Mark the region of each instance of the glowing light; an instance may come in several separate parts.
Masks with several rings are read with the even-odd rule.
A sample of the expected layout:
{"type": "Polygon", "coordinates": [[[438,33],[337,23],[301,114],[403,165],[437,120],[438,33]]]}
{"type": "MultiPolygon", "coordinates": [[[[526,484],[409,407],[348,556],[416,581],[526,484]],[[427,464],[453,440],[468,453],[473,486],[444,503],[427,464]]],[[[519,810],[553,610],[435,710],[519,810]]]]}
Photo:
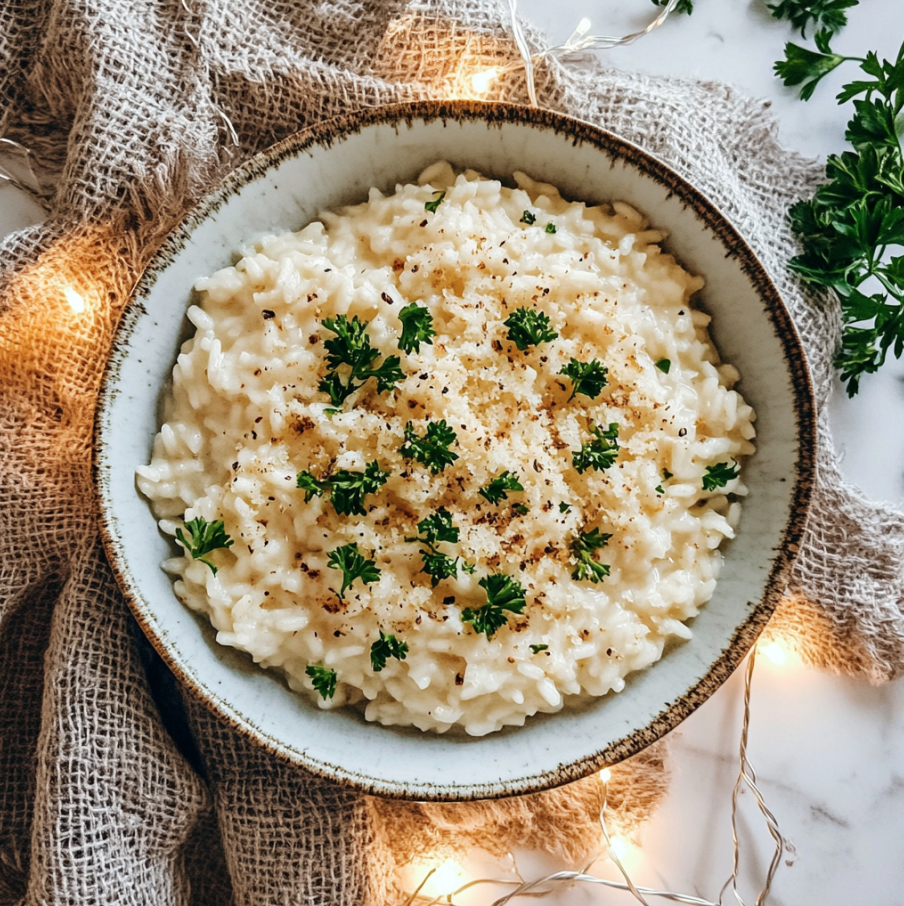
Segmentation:
{"type": "Polygon", "coordinates": [[[421,891],[425,896],[436,897],[451,893],[464,884],[464,873],[460,864],[451,858],[438,864],[425,863],[418,866],[416,874],[422,879],[427,872],[434,869],[421,891]]]}
{"type": "Polygon", "coordinates": [[[758,652],[764,656],[774,664],[778,666],[784,665],[788,659],[788,653],[785,647],[779,641],[773,641],[767,644],[758,646],[758,652]]]}
{"type": "Polygon", "coordinates": [[[481,95],[487,93],[493,80],[495,80],[501,73],[500,67],[492,67],[473,74],[471,81],[471,86],[474,92],[481,95]]]}
{"type": "Polygon", "coordinates": [[[625,859],[630,854],[631,850],[630,844],[622,838],[618,837],[611,837],[609,845],[609,849],[614,856],[621,861],[625,859]]]}
{"type": "Polygon", "coordinates": [[[603,768],[600,773],[600,780],[604,783],[608,783],[611,779],[611,770],[608,768],[603,768]]]}
{"type": "Polygon", "coordinates": [[[86,307],[86,302],[83,296],[70,287],[66,286],[63,290],[63,294],[66,300],[75,314],[79,314],[84,312],[86,307]]]}

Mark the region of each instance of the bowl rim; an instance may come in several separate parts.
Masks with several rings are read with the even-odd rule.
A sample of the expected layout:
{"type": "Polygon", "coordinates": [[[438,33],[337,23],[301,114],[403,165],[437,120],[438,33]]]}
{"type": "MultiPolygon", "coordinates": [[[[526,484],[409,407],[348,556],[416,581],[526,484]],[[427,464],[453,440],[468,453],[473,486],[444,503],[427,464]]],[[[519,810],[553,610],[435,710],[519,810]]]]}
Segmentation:
{"type": "Polygon", "coordinates": [[[767,271],[738,230],[709,198],[649,151],[605,129],[567,115],[548,110],[504,102],[461,100],[421,100],[367,108],[311,125],[258,152],[234,169],[187,211],[166,236],[137,279],[115,331],[101,381],[94,418],[92,478],[100,532],[106,556],[124,598],[147,639],[183,687],[221,721],[280,760],[367,794],[396,799],[430,801],[463,801],[500,798],[542,791],[575,781],[632,756],[657,741],[688,717],[728,679],[749,651],[783,597],[803,535],[816,472],[817,430],[814,391],[800,337],[778,290],[767,271]],[[376,125],[411,126],[417,121],[479,121],[488,124],[521,123],[567,135],[575,143],[590,144],[611,157],[624,159],[689,206],[726,249],[726,258],[733,256],[763,302],[790,369],[798,443],[790,511],[761,600],[747,612],[723,650],[696,684],[663,708],[651,722],[591,754],[551,770],[498,784],[410,791],[384,780],[360,775],[338,766],[310,759],[305,753],[281,748],[278,741],[248,724],[225,702],[179,664],[148,619],[140,591],[129,583],[127,569],[120,568],[120,554],[105,488],[102,443],[105,413],[112,399],[119,361],[116,351],[126,346],[146,297],[173,256],[182,249],[197,227],[240,189],[286,159],[297,157],[313,145],[329,148],[332,143],[376,125]]]}

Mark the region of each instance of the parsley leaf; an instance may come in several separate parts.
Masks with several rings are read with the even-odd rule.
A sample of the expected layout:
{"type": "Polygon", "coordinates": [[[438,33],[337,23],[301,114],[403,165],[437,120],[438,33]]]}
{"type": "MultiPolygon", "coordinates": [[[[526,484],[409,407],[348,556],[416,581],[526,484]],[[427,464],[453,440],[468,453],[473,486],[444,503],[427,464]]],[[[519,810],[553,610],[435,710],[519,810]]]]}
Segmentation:
{"type": "Polygon", "coordinates": [[[594,551],[606,546],[612,535],[606,533],[602,533],[597,529],[593,529],[589,532],[579,531],[577,535],[569,544],[569,548],[577,566],[570,576],[577,581],[589,580],[595,584],[610,574],[610,566],[600,563],[593,558],[594,551]]]}
{"type": "Polygon", "coordinates": [[[567,401],[571,401],[578,392],[594,400],[608,384],[608,369],[595,359],[587,363],[582,363],[573,357],[569,363],[558,373],[571,379],[573,383],[572,392],[567,401]]]}
{"type": "Polygon", "coordinates": [[[216,520],[209,523],[202,517],[197,517],[184,524],[189,533],[187,538],[180,527],[176,532],[176,539],[187,552],[191,554],[193,559],[198,559],[209,567],[215,576],[219,569],[205,557],[214,550],[223,549],[228,549],[234,542],[225,531],[224,520],[216,520]]]}
{"type": "Polygon", "coordinates": [[[422,566],[421,572],[431,576],[431,586],[435,588],[443,579],[456,577],[459,562],[457,557],[453,558],[434,549],[428,550],[421,550],[422,566]]]}
{"type": "Polygon", "coordinates": [[[487,592],[487,603],[477,609],[465,608],[461,614],[462,620],[472,625],[476,632],[485,633],[488,639],[507,622],[508,616],[506,612],[520,614],[526,605],[524,588],[514,579],[506,574],[491,574],[479,580],[479,585],[487,592]]]}
{"type": "Polygon", "coordinates": [[[376,378],[378,393],[391,391],[404,377],[398,356],[386,357],[378,367],[373,367],[374,360],[379,356],[379,351],[371,346],[370,339],[366,331],[367,323],[354,316],[350,322],[345,314],[323,320],[323,325],[337,335],[323,342],[327,353],[325,360],[329,370],[318,386],[319,390],[329,395],[332,406],[339,406],[371,377],[376,378]],[[338,369],[348,368],[348,376],[344,381],[338,369]]]}
{"type": "MultiPolygon", "coordinates": [[[[693,11],[693,0],[678,0],[675,9],[675,13],[682,13],[691,14],[693,11]]],[[[655,5],[663,7],[668,3],[668,0],[651,0],[655,5]]]]}
{"type": "Polygon", "coordinates": [[[655,364],[655,366],[664,373],[667,374],[669,373],[671,366],[671,362],[668,358],[664,358],[659,360],[655,364]]]}
{"type": "Polygon", "coordinates": [[[407,353],[418,352],[421,342],[433,346],[433,337],[437,334],[434,329],[432,316],[428,308],[411,302],[398,313],[403,326],[402,333],[398,343],[400,349],[407,353]]]}
{"type": "Polygon", "coordinates": [[[432,200],[425,203],[424,207],[427,212],[435,213],[445,197],[446,193],[445,191],[436,191],[433,193],[434,197],[432,200]]]}
{"type": "Polygon", "coordinates": [[[740,466],[735,462],[728,463],[718,463],[714,465],[707,466],[706,471],[702,479],[702,486],[704,491],[713,491],[719,488],[726,486],[729,481],[737,478],[740,472],[740,466]]]}
{"type": "Polygon", "coordinates": [[[315,690],[325,699],[332,699],[335,693],[337,680],[337,675],[336,671],[321,665],[308,665],[305,670],[306,675],[312,679],[312,684],[315,690]]]}
{"type": "Polygon", "coordinates": [[[812,23],[815,30],[824,30],[831,36],[843,29],[847,23],[846,10],[857,5],[860,0],[780,0],[780,2],[767,4],[774,19],[788,19],[794,28],[798,28],[802,36],[806,38],[806,27],[812,23]]]}
{"type": "Polygon", "coordinates": [[[565,501],[559,503],[559,511],[563,514],[571,509],[571,505],[565,501]]]}
{"type": "Polygon", "coordinates": [[[516,503],[512,505],[512,510],[518,515],[524,516],[529,512],[529,508],[527,505],[520,503],[516,503]]]}
{"type": "Polygon", "coordinates": [[[532,644],[529,646],[533,654],[548,650],[549,646],[548,644],[532,644]]]}
{"type": "Polygon", "coordinates": [[[492,504],[497,504],[502,500],[507,500],[508,496],[508,491],[523,491],[524,487],[520,482],[517,475],[507,470],[498,476],[490,481],[486,486],[480,489],[478,493],[492,504]]]}
{"type": "Polygon", "coordinates": [[[551,222],[546,224],[545,233],[550,234],[555,234],[557,231],[555,224],[551,222]]]}
{"type": "MultiPolygon", "coordinates": [[[[441,506],[437,511],[418,523],[419,537],[404,539],[408,541],[419,542],[427,548],[420,551],[422,559],[422,571],[431,577],[431,585],[435,588],[442,579],[456,577],[459,559],[442,553],[436,549],[436,544],[444,542],[456,543],[459,539],[459,529],[453,526],[451,514],[441,506]]],[[[465,572],[473,572],[473,566],[470,570],[463,564],[465,572]]]]}
{"type": "Polygon", "coordinates": [[[328,568],[341,570],[343,574],[342,586],[337,596],[340,600],[344,600],[345,591],[356,579],[360,579],[365,585],[369,585],[379,580],[382,571],[376,566],[374,561],[366,558],[360,553],[357,544],[353,542],[334,549],[328,556],[328,568]]]}
{"type": "Polygon", "coordinates": [[[789,42],[785,46],[785,60],[774,63],[774,71],[786,87],[801,85],[799,95],[802,100],[809,100],[820,80],[844,62],[855,58],[845,57],[832,52],[829,43],[831,36],[828,31],[818,31],[814,39],[819,51],[812,51],[789,42]]]}
{"type": "Polygon", "coordinates": [[[380,672],[385,668],[388,658],[392,657],[400,661],[405,660],[409,649],[407,643],[398,639],[392,634],[385,634],[380,629],[380,638],[371,645],[370,656],[372,667],[375,672],[380,672]]]}
{"type": "Polygon", "coordinates": [[[558,335],[551,325],[548,317],[545,313],[523,307],[515,309],[509,317],[503,322],[508,329],[507,338],[514,343],[520,351],[525,351],[528,347],[556,339],[558,335]]]}
{"type": "Polygon", "coordinates": [[[418,530],[423,539],[416,539],[432,545],[441,542],[457,543],[459,539],[459,529],[453,526],[451,514],[444,507],[440,507],[434,513],[418,523],[418,530]]]}
{"type": "Polygon", "coordinates": [[[310,471],[299,472],[296,479],[296,487],[305,490],[305,502],[308,503],[315,496],[323,496],[324,492],[329,491],[334,509],[341,515],[365,515],[364,500],[366,495],[376,493],[386,482],[390,473],[381,469],[377,460],[366,465],[364,472],[358,472],[342,469],[318,481],[310,471]]]}
{"type": "Polygon", "coordinates": [[[442,419],[441,421],[428,423],[424,437],[419,438],[411,421],[407,423],[404,430],[404,440],[399,449],[404,458],[413,459],[429,467],[431,474],[437,474],[459,459],[458,454],[448,449],[453,444],[458,442],[456,432],[442,419]]]}
{"type": "Polygon", "coordinates": [[[581,474],[588,469],[603,471],[613,465],[619,453],[618,434],[619,425],[611,422],[605,432],[600,426],[592,425],[590,430],[594,437],[590,442],[584,443],[579,451],[572,451],[574,468],[581,474]]]}
{"type": "Polygon", "coordinates": [[[536,223],[536,216],[530,210],[525,210],[522,215],[520,222],[524,223],[528,225],[532,225],[536,223]]]}

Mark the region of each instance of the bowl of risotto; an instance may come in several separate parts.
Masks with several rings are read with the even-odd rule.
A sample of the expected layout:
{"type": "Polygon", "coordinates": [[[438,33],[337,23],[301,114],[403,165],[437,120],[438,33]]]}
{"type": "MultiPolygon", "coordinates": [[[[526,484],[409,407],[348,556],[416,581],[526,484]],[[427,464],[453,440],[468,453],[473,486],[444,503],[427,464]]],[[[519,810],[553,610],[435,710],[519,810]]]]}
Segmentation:
{"type": "Polygon", "coordinates": [[[369,110],[307,130],[254,157],[190,212],[147,268],[118,330],[96,417],[95,471],[106,549],[136,619],[178,678],[220,717],[280,758],[372,793],[418,799],[473,799],[524,793],[562,784],[630,756],[675,727],[727,678],[756,639],[783,591],[804,523],[814,465],[814,414],[808,373],[796,332],[774,286],[742,237],[701,194],[658,160],[614,135],[556,114],[501,104],[424,102],[369,110]]]}

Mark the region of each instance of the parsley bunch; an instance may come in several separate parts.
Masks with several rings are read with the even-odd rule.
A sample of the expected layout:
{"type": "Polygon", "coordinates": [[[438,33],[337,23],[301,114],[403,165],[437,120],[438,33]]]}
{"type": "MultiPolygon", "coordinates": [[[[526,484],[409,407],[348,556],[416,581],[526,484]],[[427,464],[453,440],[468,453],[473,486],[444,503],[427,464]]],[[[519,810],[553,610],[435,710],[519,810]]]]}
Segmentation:
{"type": "Polygon", "coordinates": [[[367,323],[355,316],[349,321],[346,315],[339,315],[335,318],[328,318],[323,321],[324,326],[337,335],[324,341],[328,373],[318,386],[319,390],[329,395],[332,405],[339,406],[371,377],[377,380],[378,393],[390,392],[404,376],[398,355],[387,357],[375,368],[374,363],[381,353],[371,346],[370,338],[366,331],[367,323]],[[344,370],[347,376],[343,379],[340,369],[344,370]]]}
{"type": "MultiPolygon", "coordinates": [[[[436,587],[442,579],[456,577],[459,558],[449,556],[438,550],[436,545],[443,542],[457,543],[459,539],[459,529],[453,526],[451,514],[444,507],[439,507],[436,512],[418,523],[419,536],[405,540],[422,544],[421,554],[422,560],[422,571],[431,577],[431,586],[436,587]]],[[[473,568],[463,563],[463,568],[469,572],[473,572],[473,568]]]]}
{"type": "Polygon", "coordinates": [[[520,351],[526,351],[529,347],[554,340],[558,337],[558,333],[552,328],[549,318],[545,313],[522,307],[515,309],[512,313],[503,323],[508,329],[507,338],[514,343],[520,351]]]}
{"type": "Polygon", "coordinates": [[[334,509],[340,515],[365,515],[364,500],[365,495],[376,493],[386,482],[391,473],[381,470],[377,460],[367,464],[364,473],[342,469],[322,479],[316,479],[310,471],[299,472],[296,479],[296,487],[305,491],[306,504],[315,496],[321,496],[329,490],[334,509]]]}
{"type": "Polygon", "coordinates": [[[434,476],[459,459],[458,454],[447,448],[457,442],[456,432],[443,419],[438,422],[429,422],[424,437],[418,437],[411,422],[407,423],[404,430],[404,440],[399,449],[404,458],[413,459],[427,466],[434,476]]]}
{"type": "Polygon", "coordinates": [[[340,600],[344,600],[345,593],[348,588],[356,579],[360,579],[365,585],[369,585],[379,580],[381,572],[373,560],[365,558],[358,549],[357,543],[349,543],[333,550],[328,557],[328,568],[341,570],[343,574],[343,580],[341,588],[337,595],[340,600]]]}
{"type": "Polygon", "coordinates": [[[577,581],[589,580],[595,584],[610,574],[610,566],[598,562],[593,556],[594,552],[606,546],[612,535],[606,533],[602,533],[596,528],[588,532],[580,531],[569,544],[569,549],[577,566],[570,576],[577,581]]]}
{"type": "Polygon", "coordinates": [[[526,604],[524,588],[513,578],[505,574],[491,574],[479,580],[479,584],[487,593],[487,603],[477,609],[465,608],[461,613],[462,621],[471,624],[477,633],[483,633],[489,638],[508,621],[508,613],[522,614],[526,604]]]}
{"type": "Polygon", "coordinates": [[[588,469],[603,471],[612,466],[617,458],[620,448],[617,440],[619,427],[617,423],[610,423],[607,429],[603,430],[600,426],[592,425],[589,430],[594,436],[592,440],[582,445],[580,451],[572,451],[574,469],[581,474],[588,469]]]}
{"type": "Polygon", "coordinates": [[[176,531],[176,539],[181,545],[192,557],[208,565],[215,576],[218,568],[205,557],[216,549],[228,549],[234,542],[225,531],[224,520],[216,520],[209,523],[202,517],[198,517],[186,523],[185,527],[188,531],[188,538],[179,527],[176,531]]]}

